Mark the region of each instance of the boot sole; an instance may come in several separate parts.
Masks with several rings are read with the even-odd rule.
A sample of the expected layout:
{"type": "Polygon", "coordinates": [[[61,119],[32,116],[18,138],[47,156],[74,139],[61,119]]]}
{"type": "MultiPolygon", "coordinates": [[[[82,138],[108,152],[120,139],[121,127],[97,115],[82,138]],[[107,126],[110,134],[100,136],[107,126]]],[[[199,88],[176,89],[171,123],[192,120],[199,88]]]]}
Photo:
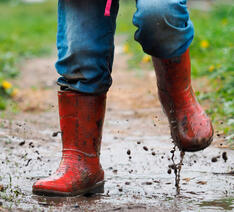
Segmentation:
{"type": "Polygon", "coordinates": [[[210,139],[204,140],[204,144],[200,146],[196,146],[188,148],[182,148],[181,146],[177,145],[180,150],[186,152],[195,152],[203,150],[207,148],[211,144],[213,140],[213,135],[212,137],[208,138],[210,139]]]}
{"type": "Polygon", "coordinates": [[[46,196],[58,196],[65,197],[69,196],[86,195],[91,195],[99,193],[104,193],[104,187],[105,181],[103,181],[96,183],[94,186],[84,189],[73,192],[63,192],[50,190],[42,189],[33,189],[33,193],[37,195],[46,196]]]}

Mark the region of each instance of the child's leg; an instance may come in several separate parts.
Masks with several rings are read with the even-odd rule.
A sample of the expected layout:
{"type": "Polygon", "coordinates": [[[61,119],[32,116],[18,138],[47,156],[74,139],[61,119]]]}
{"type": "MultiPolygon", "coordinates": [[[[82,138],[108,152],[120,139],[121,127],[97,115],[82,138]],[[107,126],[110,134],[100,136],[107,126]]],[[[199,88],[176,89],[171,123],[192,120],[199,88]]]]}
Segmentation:
{"type": "Polygon", "coordinates": [[[138,29],[135,34],[135,39],[141,44],[143,49],[146,53],[151,55],[155,57],[165,58],[169,58],[179,56],[186,51],[193,39],[194,33],[193,27],[192,23],[189,18],[189,15],[186,4],[186,0],[137,0],[137,11],[134,15],[133,20],[134,25],[138,27],[138,29]]]}
{"type": "Polygon", "coordinates": [[[106,93],[111,84],[111,73],[114,47],[113,38],[115,30],[115,24],[118,7],[118,0],[113,2],[112,9],[110,17],[104,17],[105,0],[59,0],[58,23],[58,37],[57,41],[58,51],[58,60],[56,64],[57,71],[62,77],[58,79],[58,84],[63,87],[63,91],[58,92],[60,123],[62,138],[62,159],[59,167],[55,173],[48,178],[42,179],[36,182],[33,186],[33,192],[37,194],[48,195],[56,195],[69,196],[83,194],[102,193],[104,188],[104,172],[100,164],[99,159],[102,135],[102,128],[104,120],[106,97],[106,93]]]}
{"type": "Polygon", "coordinates": [[[111,75],[113,59],[114,45],[114,37],[116,22],[116,18],[118,10],[118,0],[113,1],[112,5],[111,16],[106,18],[104,15],[106,0],[59,0],[58,11],[58,32],[57,37],[58,59],[56,66],[57,71],[62,77],[58,79],[58,84],[71,90],[94,94],[107,92],[112,82],[111,75]]]}
{"type": "Polygon", "coordinates": [[[182,151],[197,151],[205,148],[211,143],[213,136],[213,130],[211,122],[197,101],[191,85],[190,57],[188,48],[193,38],[193,26],[190,20],[186,5],[186,0],[137,0],[137,12],[135,13],[133,21],[136,26],[138,26],[138,30],[135,35],[136,40],[140,42],[145,52],[153,56],[153,61],[155,68],[157,78],[158,92],[164,110],[169,120],[170,127],[173,140],[182,151]]]}

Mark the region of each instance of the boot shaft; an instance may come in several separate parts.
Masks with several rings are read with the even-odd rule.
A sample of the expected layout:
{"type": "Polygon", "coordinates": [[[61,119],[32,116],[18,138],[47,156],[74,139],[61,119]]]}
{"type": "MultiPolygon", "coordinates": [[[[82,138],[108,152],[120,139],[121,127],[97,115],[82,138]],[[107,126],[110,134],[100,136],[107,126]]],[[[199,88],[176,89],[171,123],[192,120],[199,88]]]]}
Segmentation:
{"type": "Polygon", "coordinates": [[[195,104],[196,98],[195,100],[194,92],[191,86],[191,67],[189,51],[188,49],[184,54],[179,57],[169,59],[165,59],[153,58],[153,62],[157,79],[158,92],[161,103],[164,105],[164,109],[167,114],[173,112],[172,110],[179,108],[185,108],[192,104],[195,104]]]}
{"type": "Polygon", "coordinates": [[[165,91],[171,92],[173,95],[173,91],[176,91],[177,93],[182,92],[185,90],[190,89],[191,85],[191,67],[189,51],[188,49],[184,54],[178,57],[173,58],[169,59],[161,59],[153,57],[152,59],[153,61],[153,65],[154,65],[157,78],[157,84],[159,89],[165,91]]]}
{"type": "Polygon", "coordinates": [[[102,139],[102,129],[104,120],[106,101],[106,94],[97,95],[93,95],[83,94],[71,91],[59,91],[58,94],[59,107],[60,123],[62,134],[63,150],[72,151],[76,151],[88,154],[92,156],[99,156],[101,139],[102,139]]]}

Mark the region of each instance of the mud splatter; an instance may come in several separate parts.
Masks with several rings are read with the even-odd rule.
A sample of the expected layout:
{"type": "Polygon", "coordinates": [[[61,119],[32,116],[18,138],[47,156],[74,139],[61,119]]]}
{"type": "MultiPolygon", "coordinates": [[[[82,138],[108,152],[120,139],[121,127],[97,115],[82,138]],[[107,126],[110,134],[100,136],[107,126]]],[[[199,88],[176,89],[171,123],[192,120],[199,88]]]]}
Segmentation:
{"type": "Polygon", "coordinates": [[[58,132],[53,132],[52,135],[52,137],[57,137],[60,132],[61,134],[61,131],[56,131],[58,132]]]}
{"type": "Polygon", "coordinates": [[[26,164],[25,166],[28,166],[29,164],[32,160],[33,159],[29,159],[26,164]]]}
{"type": "Polygon", "coordinates": [[[131,155],[131,150],[127,150],[127,155],[131,155]]]}
{"type": "Polygon", "coordinates": [[[211,161],[214,163],[218,161],[219,156],[215,156],[217,157],[212,157],[211,161]]]}
{"type": "Polygon", "coordinates": [[[222,157],[225,163],[226,163],[228,159],[227,154],[227,152],[223,152],[222,155],[222,157]]]}
{"type": "Polygon", "coordinates": [[[23,146],[25,144],[25,140],[21,142],[20,141],[19,146],[23,146]]]}
{"type": "Polygon", "coordinates": [[[183,163],[183,159],[184,159],[185,152],[181,151],[180,152],[180,161],[177,165],[175,162],[175,157],[176,145],[175,147],[174,145],[173,150],[171,150],[172,155],[171,159],[173,163],[174,164],[169,165],[169,167],[168,173],[170,172],[169,170],[172,169],[173,169],[175,176],[175,183],[176,191],[176,195],[180,195],[180,175],[183,163]]]}
{"type": "Polygon", "coordinates": [[[148,147],[146,146],[145,146],[142,148],[146,151],[148,151],[148,147]]]}

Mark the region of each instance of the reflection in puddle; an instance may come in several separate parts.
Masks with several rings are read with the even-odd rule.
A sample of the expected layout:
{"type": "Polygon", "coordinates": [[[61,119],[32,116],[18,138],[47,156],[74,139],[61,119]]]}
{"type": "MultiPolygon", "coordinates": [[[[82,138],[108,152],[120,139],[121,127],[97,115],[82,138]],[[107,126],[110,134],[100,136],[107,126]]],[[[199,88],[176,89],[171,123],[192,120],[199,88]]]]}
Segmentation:
{"type": "Polygon", "coordinates": [[[234,197],[230,198],[222,199],[220,199],[209,201],[202,201],[199,205],[200,207],[204,207],[208,209],[218,209],[216,208],[222,209],[226,211],[227,210],[233,210],[234,208],[234,197]]]}

